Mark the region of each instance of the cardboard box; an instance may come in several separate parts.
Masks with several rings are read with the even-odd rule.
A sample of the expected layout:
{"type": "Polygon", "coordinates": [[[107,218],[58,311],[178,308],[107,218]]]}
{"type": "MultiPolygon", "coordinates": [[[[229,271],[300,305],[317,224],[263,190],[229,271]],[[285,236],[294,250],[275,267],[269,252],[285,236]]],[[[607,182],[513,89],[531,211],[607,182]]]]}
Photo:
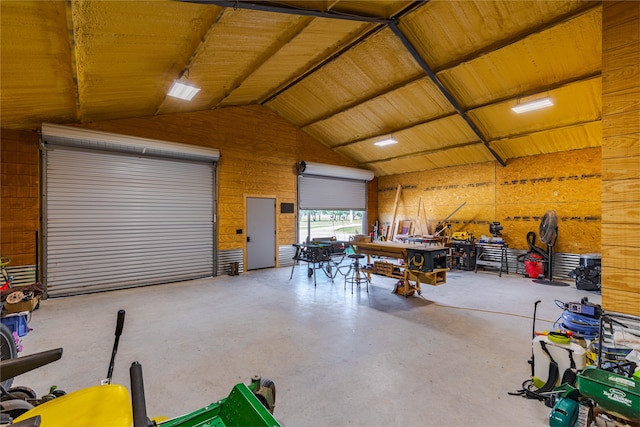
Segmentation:
{"type": "Polygon", "coordinates": [[[27,311],[30,312],[36,309],[40,301],[40,296],[38,295],[28,300],[17,303],[13,303],[13,304],[5,302],[4,308],[7,313],[18,313],[27,311]]]}

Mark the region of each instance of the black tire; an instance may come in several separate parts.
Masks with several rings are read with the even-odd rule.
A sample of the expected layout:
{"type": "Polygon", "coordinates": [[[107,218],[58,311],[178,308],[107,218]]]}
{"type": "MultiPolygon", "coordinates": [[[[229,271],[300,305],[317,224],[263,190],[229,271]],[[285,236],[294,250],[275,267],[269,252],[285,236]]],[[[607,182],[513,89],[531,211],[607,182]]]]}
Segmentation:
{"type": "Polygon", "coordinates": [[[12,400],[8,400],[0,403],[0,409],[3,414],[7,414],[13,419],[17,418],[35,407],[33,405],[23,400],[17,399],[12,400]]]}
{"type": "Polygon", "coordinates": [[[30,399],[36,399],[37,395],[35,391],[29,387],[23,386],[16,386],[18,387],[13,387],[6,391],[12,395],[19,399],[27,400],[30,399]]]}
{"type": "Polygon", "coordinates": [[[50,393],[57,397],[61,397],[67,394],[65,391],[58,389],[57,389],[50,393]]]}
{"type": "MultiPolygon", "coordinates": [[[[0,331],[1,335],[0,340],[0,360],[7,360],[12,359],[17,357],[17,346],[12,334],[11,330],[5,325],[0,323],[0,331]]],[[[1,383],[2,387],[8,389],[11,385],[13,381],[13,378],[10,378],[1,383]]]]}

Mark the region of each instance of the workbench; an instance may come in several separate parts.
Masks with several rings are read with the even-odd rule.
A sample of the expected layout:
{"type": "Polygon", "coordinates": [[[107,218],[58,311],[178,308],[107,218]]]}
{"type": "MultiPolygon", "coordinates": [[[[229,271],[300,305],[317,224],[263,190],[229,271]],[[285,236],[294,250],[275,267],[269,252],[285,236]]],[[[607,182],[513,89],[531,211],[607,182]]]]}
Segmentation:
{"type": "Polygon", "coordinates": [[[476,243],[476,250],[475,273],[477,273],[478,267],[489,267],[498,270],[499,277],[501,277],[503,270],[508,274],[508,248],[506,244],[488,243],[476,243]]]}
{"type": "Polygon", "coordinates": [[[421,294],[420,284],[440,285],[446,282],[446,260],[449,249],[443,246],[421,245],[391,242],[377,242],[369,243],[360,242],[352,244],[354,251],[358,254],[367,255],[367,265],[374,267],[366,269],[367,275],[379,274],[399,279],[393,292],[408,297],[416,293],[421,294]],[[396,266],[390,263],[379,263],[371,264],[371,256],[400,259],[402,265],[396,266]],[[416,284],[411,284],[412,279],[416,284]]]}
{"type": "Polygon", "coordinates": [[[415,244],[424,244],[438,246],[442,245],[444,241],[444,237],[438,236],[406,236],[400,237],[399,235],[398,239],[403,241],[403,242],[415,244]]]}

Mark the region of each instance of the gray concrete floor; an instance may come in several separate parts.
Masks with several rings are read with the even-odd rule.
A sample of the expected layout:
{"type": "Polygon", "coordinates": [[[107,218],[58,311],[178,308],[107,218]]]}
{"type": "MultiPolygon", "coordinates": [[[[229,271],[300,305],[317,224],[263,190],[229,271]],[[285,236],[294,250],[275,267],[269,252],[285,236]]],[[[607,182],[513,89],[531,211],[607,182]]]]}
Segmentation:
{"type": "Polygon", "coordinates": [[[146,398],[149,416],[177,416],[225,397],[235,383],[247,382],[254,373],[273,380],[278,388],[275,416],[288,426],[546,426],[550,410],[542,403],[506,394],[519,388],[530,373],[532,318],[534,303],[539,298],[537,330],[549,329],[561,313],[553,300],[578,301],[585,296],[599,304],[601,296],[569,287],[544,286],[515,274],[499,276],[492,272],[448,271],[445,285],[423,287],[422,295],[406,298],[391,293],[395,280],[375,275],[367,293],[364,288],[352,293],[341,278],[333,283],[319,270],[317,288],[306,274],[306,264],[300,265],[289,281],[290,268],[269,269],[187,282],[47,300],[33,314],[29,324],[33,330],[23,339],[24,355],[56,347],[64,347],[62,360],[16,378],[14,385],[26,385],[43,395],[52,384],[69,391],[97,384],[106,376],[113,340],[117,309],[126,309],[126,320],[116,360],[113,382],[129,386],[128,366],[137,359],[143,366],[146,398]]]}

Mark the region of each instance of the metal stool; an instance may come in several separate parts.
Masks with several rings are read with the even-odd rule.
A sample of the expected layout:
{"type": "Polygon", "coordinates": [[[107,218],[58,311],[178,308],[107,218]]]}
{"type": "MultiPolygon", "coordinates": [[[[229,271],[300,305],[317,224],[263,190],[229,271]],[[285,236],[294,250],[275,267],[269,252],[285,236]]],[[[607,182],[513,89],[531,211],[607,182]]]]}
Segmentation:
{"type": "Polygon", "coordinates": [[[354,283],[357,287],[360,287],[361,282],[365,281],[367,293],[368,291],[369,276],[362,270],[362,266],[358,261],[366,256],[365,255],[359,254],[351,254],[347,257],[353,259],[353,263],[351,264],[350,269],[353,268],[353,274],[349,277],[348,273],[345,277],[345,291],[346,289],[346,284],[349,283],[351,284],[351,291],[353,294],[353,287],[354,283]]]}

